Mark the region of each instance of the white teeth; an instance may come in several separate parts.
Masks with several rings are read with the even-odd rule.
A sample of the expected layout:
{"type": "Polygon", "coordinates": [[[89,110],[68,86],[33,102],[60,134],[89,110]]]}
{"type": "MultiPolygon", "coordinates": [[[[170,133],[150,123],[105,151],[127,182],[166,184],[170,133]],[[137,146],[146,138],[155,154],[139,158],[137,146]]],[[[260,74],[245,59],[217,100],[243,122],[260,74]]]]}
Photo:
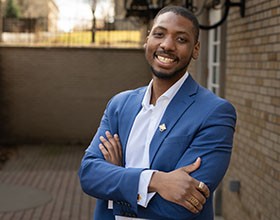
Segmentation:
{"type": "Polygon", "coordinates": [[[157,56],[157,57],[161,62],[166,63],[170,63],[174,62],[174,59],[164,57],[160,56],[157,56]]]}

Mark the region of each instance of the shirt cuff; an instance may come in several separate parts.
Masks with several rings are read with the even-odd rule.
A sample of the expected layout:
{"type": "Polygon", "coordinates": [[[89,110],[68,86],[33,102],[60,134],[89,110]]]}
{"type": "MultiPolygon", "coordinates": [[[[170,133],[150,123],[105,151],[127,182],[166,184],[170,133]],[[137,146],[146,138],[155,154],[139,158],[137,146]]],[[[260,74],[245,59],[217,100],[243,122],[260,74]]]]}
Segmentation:
{"type": "Polygon", "coordinates": [[[148,193],[148,187],[153,173],[157,171],[155,170],[145,170],[141,172],[138,188],[138,196],[137,201],[138,205],[142,205],[141,206],[146,208],[147,207],[149,202],[155,194],[155,192],[151,193],[148,193]]]}

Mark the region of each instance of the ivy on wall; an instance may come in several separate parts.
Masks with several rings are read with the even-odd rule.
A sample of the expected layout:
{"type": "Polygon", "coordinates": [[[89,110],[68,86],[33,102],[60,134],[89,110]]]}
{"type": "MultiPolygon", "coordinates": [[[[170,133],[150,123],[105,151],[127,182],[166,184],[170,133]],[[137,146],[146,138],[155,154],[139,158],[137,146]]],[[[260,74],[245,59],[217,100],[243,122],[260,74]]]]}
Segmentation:
{"type": "Polygon", "coordinates": [[[8,0],[7,3],[5,14],[5,17],[8,18],[19,18],[20,16],[19,8],[18,7],[14,2],[13,0],[8,0]]]}

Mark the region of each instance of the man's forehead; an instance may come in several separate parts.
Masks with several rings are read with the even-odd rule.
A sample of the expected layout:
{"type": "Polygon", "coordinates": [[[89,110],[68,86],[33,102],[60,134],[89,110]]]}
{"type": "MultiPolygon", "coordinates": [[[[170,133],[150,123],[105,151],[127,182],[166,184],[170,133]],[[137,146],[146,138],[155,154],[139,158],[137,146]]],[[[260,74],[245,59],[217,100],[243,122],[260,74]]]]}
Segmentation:
{"type": "Polygon", "coordinates": [[[165,13],[158,15],[155,19],[153,24],[153,28],[159,27],[163,27],[162,25],[166,24],[175,23],[176,23],[179,27],[181,23],[181,26],[185,29],[192,28],[193,26],[192,22],[187,18],[179,14],[177,14],[173,12],[165,12],[165,13]]]}
{"type": "Polygon", "coordinates": [[[163,13],[157,16],[154,20],[154,24],[159,22],[162,21],[166,20],[170,21],[179,20],[183,20],[187,21],[192,24],[191,20],[186,17],[183,16],[179,14],[175,13],[171,11],[169,11],[164,13],[163,13]]]}

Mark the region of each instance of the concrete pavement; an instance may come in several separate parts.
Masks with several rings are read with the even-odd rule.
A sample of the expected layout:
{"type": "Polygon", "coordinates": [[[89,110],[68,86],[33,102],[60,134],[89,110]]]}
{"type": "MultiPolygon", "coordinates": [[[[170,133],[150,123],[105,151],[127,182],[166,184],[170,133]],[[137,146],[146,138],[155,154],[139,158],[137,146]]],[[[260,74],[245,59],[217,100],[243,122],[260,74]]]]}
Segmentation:
{"type": "Polygon", "coordinates": [[[2,187],[2,197],[0,194],[0,203],[5,204],[0,211],[0,220],[87,220],[92,219],[94,200],[82,192],[77,175],[77,171],[85,148],[78,146],[54,146],[43,145],[39,146],[19,146],[8,162],[4,166],[0,173],[0,187],[2,187]]]}
{"type": "MultiPolygon", "coordinates": [[[[84,194],[81,190],[77,174],[81,159],[84,153],[85,147],[77,146],[45,145],[31,146],[17,146],[8,161],[0,171],[0,220],[91,220],[92,218],[95,200],[84,194]]],[[[215,220],[222,220],[222,217],[216,217],[215,220]]]]}

